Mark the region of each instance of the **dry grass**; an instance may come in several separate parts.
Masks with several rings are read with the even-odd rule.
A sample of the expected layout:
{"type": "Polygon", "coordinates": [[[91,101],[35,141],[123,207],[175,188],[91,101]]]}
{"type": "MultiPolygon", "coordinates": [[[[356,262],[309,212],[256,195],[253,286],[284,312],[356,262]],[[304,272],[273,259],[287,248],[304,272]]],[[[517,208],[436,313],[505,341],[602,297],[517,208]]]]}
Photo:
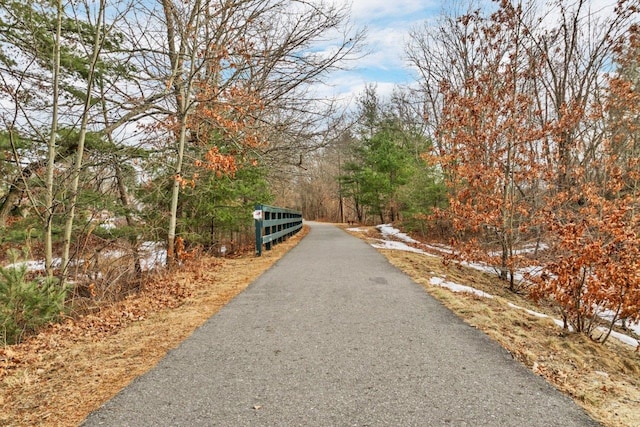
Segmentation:
{"type": "MultiPolygon", "coordinates": [[[[483,331],[509,351],[517,359],[569,396],[605,426],[627,427],[640,427],[640,353],[612,338],[604,345],[596,343],[582,335],[565,333],[549,319],[541,318],[511,307],[509,303],[550,315],[555,315],[546,308],[537,306],[524,297],[508,291],[506,284],[489,274],[470,269],[444,265],[439,258],[414,253],[390,250],[380,250],[390,262],[409,275],[432,295],[471,325],[483,331]],[[454,293],[444,288],[431,285],[429,281],[430,277],[442,277],[449,281],[473,287],[494,295],[493,299],[483,298],[463,293],[454,293]]],[[[352,233],[366,240],[380,237],[374,228],[361,228],[362,232],[352,233]]]]}
{"type": "Polygon", "coordinates": [[[136,377],[151,369],[169,350],[175,347],[295,245],[307,231],[302,232],[257,258],[252,255],[235,259],[200,258],[174,274],[161,278],[143,292],[98,313],[52,327],[22,344],[0,349],[0,426],[74,426],[80,423],[88,414],[114,395],[136,377]]]}

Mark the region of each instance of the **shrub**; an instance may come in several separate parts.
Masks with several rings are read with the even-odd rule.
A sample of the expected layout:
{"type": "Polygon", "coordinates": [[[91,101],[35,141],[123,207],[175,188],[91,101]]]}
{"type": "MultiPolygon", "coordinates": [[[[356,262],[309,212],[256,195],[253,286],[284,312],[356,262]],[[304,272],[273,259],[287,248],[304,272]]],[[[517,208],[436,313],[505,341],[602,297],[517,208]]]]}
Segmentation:
{"type": "Polygon", "coordinates": [[[64,311],[68,287],[60,284],[53,278],[29,280],[27,276],[27,268],[25,264],[16,264],[6,268],[0,267],[0,344],[4,345],[19,343],[26,335],[36,332],[40,327],[57,320],[64,311]]]}

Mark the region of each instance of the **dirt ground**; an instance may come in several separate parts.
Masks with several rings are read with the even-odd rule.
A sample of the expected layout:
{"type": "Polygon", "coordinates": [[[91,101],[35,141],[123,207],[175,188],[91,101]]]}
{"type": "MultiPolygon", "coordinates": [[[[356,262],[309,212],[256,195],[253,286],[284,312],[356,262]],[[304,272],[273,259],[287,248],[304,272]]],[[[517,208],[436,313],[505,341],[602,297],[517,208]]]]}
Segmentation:
{"type": "MultiPolygon", "coordinates": [[[[52,326],[22,344],[0,348],[0,426],[74,426],[136,377],[151,369],[168,351],[176,346],[301,240],[306,230],[258,258],[252,255],[234,259],[201,257],[173,274],[160,276],[145,286],[142,292],[99,312],[52,326]]],[[[640,355],[631,348],[612,340],[606,345],[597,344],[579,335],[566,335],[550,321],[510,307],[509,302],[540,312],[545,310],[504,289],[504,285],[491,276],[474,271],[445,266],[437,259],[418,254],[398,251],[380,251],[395,265],[410,275],[430,293],[472,325],[484,331],[510,351],[515,357],[572,398],[606,426],[639,426],[640,420],[640,355]],[[445,277],[449,280],[474,287],[496,295],[494,299],[479,298],[466,294],[457,294],[428,284],[431,276],[445,277]]],[[[368,239],[378,237],[375,228],[363,228],[358,237],[368,239]]]]}

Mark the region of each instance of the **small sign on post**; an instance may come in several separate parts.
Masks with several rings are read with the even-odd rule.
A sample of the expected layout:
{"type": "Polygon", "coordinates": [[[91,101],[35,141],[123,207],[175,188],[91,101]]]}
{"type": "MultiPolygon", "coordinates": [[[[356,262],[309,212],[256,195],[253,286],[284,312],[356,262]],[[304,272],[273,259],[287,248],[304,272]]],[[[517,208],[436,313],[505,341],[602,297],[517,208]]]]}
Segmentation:
{"type": "Polygon", "coordinates": [[[256,251],[256,256],[261,256],[262,252],[262,225],[263,215],[262,204],[257,204],[253,212],[253,216],[255,225],[256,251]]]}

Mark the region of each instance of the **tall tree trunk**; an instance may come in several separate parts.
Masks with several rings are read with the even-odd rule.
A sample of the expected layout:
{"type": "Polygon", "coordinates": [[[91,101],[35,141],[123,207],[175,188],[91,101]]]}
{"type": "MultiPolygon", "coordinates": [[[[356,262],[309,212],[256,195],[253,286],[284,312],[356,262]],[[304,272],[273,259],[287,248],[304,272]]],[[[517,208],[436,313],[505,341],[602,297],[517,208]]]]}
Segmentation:
{"type": "Polygon", "coordinates": [[[45,209],[45,266],[46,272],[49,277],[53,277],[53,220],[56,206],[54,204],[54,191],[53,187],[56,150],[57,128],[58,120],[60,71],[62,20],[63,12],[62,0],[56,1],[56,33],[53,48],[53,58],[52,71],[53,77],[52,112],[50,136],[47,148],[47,163],[45,183],[46,188],[45,209]]]}
{"type": "Polygon", "coordinates": [[[11,211],[17,203],[23,190],[20,186],[20,181],[18,178],[10,187],[8,192],[5,196],[4,199],[0,205],[0,228],[4,228],[6,226],[6,222],[11,211]]]}
{"type": "MultiPolygon", "coordinates": [[[[22,169],[20,175],[12,183],[7,194],[5,195],[4,199],[0,204],[0,227],[4,227],[9,215],[13,209],[19,205],[20,198],[24,193],[29,191],[27,181],[27,179],[31,177],[37,169],[41,168],[45,163],[38,161],[29,164],[22,169]]],[[[19,158],[14,147],[14,157],[19,164],[19,158]]]]}
{"type": "MultiPolygon", "coordinates": [[[[135,225],[135,221],[131,214],[131,205],[129,195],[125,184],[121,166],[115,158],[114,162],[115,176],[120,200],[125,210],[125,216],[127,224],[131,229],[135,225]]],[[[138,275],[142,272],[142,267],[140,261],[138,242],[138,236],[134,233],[129,234],[129,241],[132,247],[134,259],[134,266],[135,274],[138,275]]],[[[111,136],[109,133],[108,138],[112,142],[111,136]]]]}
{"type": "Polygon", "coordinates": [[[178,205],[181,186],[181,178],[187,134],[188,118],[192,104],[190,98],[192,90],[193,80],[196,70],[196,61],[198,53],[197,40],[202,12],[202,0],[197,0],[193,4],[188,21],[183,33],[177,34],[179,28],[176,24],[173,5],[170,0],[163,0],[163,7],[166,20],[169,54],[172,70],[171,80],[174,85],[179,125],[177,147],[177,155],[170,206],[170,214],[167,238],[167,261],[169,266],[175,265],[177,261],[176,246],[176,234],[178,205]],[[186,59],[190,67],[183,70],[186,59]]]}
{"type": "Polygon", "coordinates": [[[103,23],[103,18],[105,10],[105,0],[101,0],[99,7],[92,53],[87,80],[86,98],[84,103],[77,149],[72,174],[72,181],[70,191],[69,206],[64,233],[62,261],[60,275],[61,281],[64,281],[68,272],[68,268],[70,260],[70,251],[73,226],[75,215],[75,210],[78,196],[79,180],[83,162],[84,151],[89,115],[92,105],[92,94],[94,83],[96,66],[100,53],[103,39],[102,36],[105,29],[103,23]]]}
{"type": "Polygon", "coordinates": [[[187,127],[186,120],[188,115],[184,114],[181,120],[180,127],[180,131],[178,141],[178,151],[177,155],[174,179],[173,181],[168,232],[167,260],[170,267],[176,264],[177,260],[177,257],[175,245],[177,221],[177,214],[179,197],[181,185],[181,178],[187,127]]]}

